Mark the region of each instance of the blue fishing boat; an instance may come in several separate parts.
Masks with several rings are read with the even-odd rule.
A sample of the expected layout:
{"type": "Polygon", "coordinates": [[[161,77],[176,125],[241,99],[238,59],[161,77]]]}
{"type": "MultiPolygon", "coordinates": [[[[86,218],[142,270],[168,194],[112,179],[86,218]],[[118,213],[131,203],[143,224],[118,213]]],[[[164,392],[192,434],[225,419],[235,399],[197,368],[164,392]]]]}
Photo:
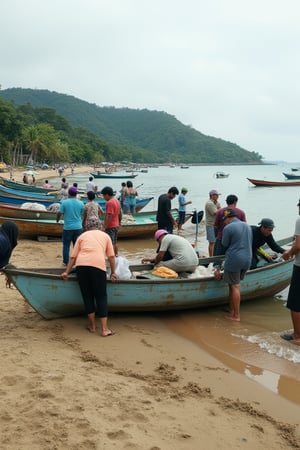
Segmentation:
{"type": "MultiPolygon", "coordinates": [[[[54,203],[58,203],[62,200],[59,196],[53,195],[48,195],[40,193],[28,193],[14,189],[8,188],[0,184],[0,203],[12,205],[21,205],[28,202],[31,203],[38,203],[43,205],[47,207],[54,203]]],[[[147,205],[154,197],[137,197],[136,202],[136,211],[139,211],[147,205]]],[[[96,197],[95,201],[100,204],[101,208],[105,211],[105,205],[106,203],[104,199],[96,197]]],[[[85,203],[86,203],[88,198],[82,197],[79,199],[85,203]]]]}
{"type": "Polygon", "coordinates": [[[53,192],[57,192],[57,188],[45,188],[41,186],[37,186],[32,184],[28,184],[21,182],[14,181],[3,177],[0,177],[0,185],[4,186],[8,188],[31,193],[41,193],[45,194],[53,192]]]}
{"type": "Polygon", "coordinates": [[[300,174],[293,174],[287,173],[283,173],[283,175],[284,175],[286,179],[291,180],[300,180],[300,174]]]}
{"type": "MultiPolygon", "coordinates": [[[[228,303],[228,286],[224,281],[216,281],[212,273],[194,277],[180,276],[175,279],[166,279],[155,277],[152,273],[153,265],[134,265],[129,267],[133,276],[129,279],[112,282],[108,280],[107,286],[109,310],[122,312],[129,311],[163,311],[199,308],[228,303]]],[[[75,272],[70,274],[68,282],[61,279],[62,268],[16,268],[12,266],[7,266],[4,271],[8,278],[15,286],[27,302],[45,319],[51,319],[84,314],[84,308],[80,291],[75,272]]],[[[274,295],[289,286],[293,262],[291,260],[272,263],[266,263],[261,267],[247,272],[244,279],[241,283],[241,301],[257,299],[274,295]]],[[[205,265],[214,261],[214,257],[213,258],[199,259],[199,265],[205,265]]],[[[291,244],[293,237],[279,241],[280,245],[291,244]]]]}

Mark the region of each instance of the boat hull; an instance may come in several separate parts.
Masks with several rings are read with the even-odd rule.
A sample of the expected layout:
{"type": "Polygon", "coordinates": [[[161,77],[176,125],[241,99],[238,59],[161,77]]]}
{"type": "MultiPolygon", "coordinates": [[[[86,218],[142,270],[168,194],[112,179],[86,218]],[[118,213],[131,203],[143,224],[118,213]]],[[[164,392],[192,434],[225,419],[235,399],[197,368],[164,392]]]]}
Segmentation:
{"type": "Polygon", "coordinates": [[[292,186],[300,186],[300,180],[298,181],[275,181],[261,180],[249,178],[247,178],[251,183],[258,187],[275,187],[279,186],[283,187],[292,186]]]}
{"type": "MultiPolygon", "coordinates": [[[[47,195],[39,193],[32,194],[7,188],[1,185],[0,186],[0,204],[5,204],[17,206],[20,206],[24,203],[30,202],[31,203],[37,203],[48,207],[54,203],[60,203],[61,198],[53,195],[47,195]]],[[[137,212],[144,208],[154,197],[136,197],[136,210],[137,212]]],[[[101,207],[105,212],[106,201],[102,198],[95,197],[95,200],[101,207]]],[[[82,196],[80,200],[84,203],[87,203],[87,198],[82,196]]]]}
{"type": "MultiPolygon", "coordinates": [[[[56,224],[56,213],[47,211],[26,210],[5,205],[0,205],[0,224],[7,220],[13,220],[16,224],[18,226],[20,237],[31,238],[36,238],[41,236],[58,237],[62,237],[63,227],[63,220],[56,224]]],[[[143,212],[133,215],[134,221],[123,224],[119,229],[118,234],[118,238],[138,238],[150,236],[153,236],[157,228],[156,211],[150,212],[143,212]]],[[[172,214],[176,220],[178,216],[178,210],[173,209],[172,214]]],[[[191,218],[192,214],[186,214],[186,222],[191,218]]]]}
{"type": "Polygon", "coordinates": [[[32,193],[39,193],[46,194],[49,192],[56,192],[58,188],[52,188],[48,189],[44,188],[41,186],[37,186],[29,184],[14,181],[1,177],[0,178],[0,184],[11,189],[15,189],[21,191],[32,193]]]}
{"type": "Polygon", "coordinates": [[[98,172],[91,172],[91,174],[94,178],[109,179],[132,179],[137,177],[137,174],[128,174],[122,175],[110,174],[98,172]]]}
{"type": "MultiPolygon", "coordinates": [[[[164,311],[192,309],[228,303],[228,285],[222,281],[216,281],[213,276],[201,278],[181,278],[169,280],[152,277],[152,279],[142,279],[118,280],[114,282],[108,280],[107,287],[109,310],[122,312],[131,311],[164,311]]],[[[4,271],[28,303],[45,319],[52,319],[84,314],[84,308],[76,274],[70,274],[68,281],[63,281],[60,276],[63,270],[58,268],[32,269],[19,269],[8,266],[4,271]]],[[[241,284],[241,297],[243,301],[273,296],[289,285],[292,268],[292,261],[271,264],[247,272],[241,284]]],[[[132,271],[146,268],[143,266],[131,266],[132,271]]]]}
{"type": "Polygon", "coordinates": [[[283,173],[283,175],[284,175],[286,179],[291,180],[300,180],[300,174],[295,174],[283,173]]]}

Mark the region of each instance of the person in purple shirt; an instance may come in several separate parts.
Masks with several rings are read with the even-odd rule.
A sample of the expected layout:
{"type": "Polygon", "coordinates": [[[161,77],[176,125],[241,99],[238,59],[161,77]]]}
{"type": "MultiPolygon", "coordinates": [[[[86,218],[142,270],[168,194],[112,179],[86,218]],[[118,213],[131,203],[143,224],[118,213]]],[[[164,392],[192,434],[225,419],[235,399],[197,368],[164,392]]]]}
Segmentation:
{"type": "Polygon", "coordinates": [[[216,214],[215,219],[214,225],[216,234],[216,240],[214,248],[214,256],[221,255],[225,255],[225,250],[222,244],[222,239],[223,229],[225,225],[223,218],[224,211],[229,208],[234,210],[237,218],[243,222],[246,222],[246,215],[244,211],[236,207],[238,201],[238,197],[233,194],[229,194],[226,199],[227,206],[219,209],[216,214]]]}

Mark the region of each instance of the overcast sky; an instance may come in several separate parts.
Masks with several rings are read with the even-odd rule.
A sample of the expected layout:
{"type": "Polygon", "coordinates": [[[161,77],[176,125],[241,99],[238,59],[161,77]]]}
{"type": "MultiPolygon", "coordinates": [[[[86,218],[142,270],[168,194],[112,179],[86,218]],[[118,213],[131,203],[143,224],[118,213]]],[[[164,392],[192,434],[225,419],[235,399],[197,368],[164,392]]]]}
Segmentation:
{"type": "Polygon", "coordinates": [[[0,83],[3,89],[14,87],[45,89],[71,95],[101,106],[114,106],[164,111],[205,134],[231,141],[248,150],[258,152],[267,160],[300,161],[300,25],[300,0],[69,0],[2,0],[0,22],[0,83]]]}

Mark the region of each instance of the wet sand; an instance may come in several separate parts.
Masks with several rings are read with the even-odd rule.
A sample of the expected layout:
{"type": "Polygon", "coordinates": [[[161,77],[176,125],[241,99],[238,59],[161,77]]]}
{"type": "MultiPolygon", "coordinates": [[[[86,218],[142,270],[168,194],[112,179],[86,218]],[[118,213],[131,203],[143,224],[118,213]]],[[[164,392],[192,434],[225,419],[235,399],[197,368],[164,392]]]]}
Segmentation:
{"type": "MultiPolygon", "coordinates": [[[[230,349],[237,344],[235,337],[224,331],[221,312],[191,312],[167,314],[115,314],[110,316],[109,324],[117,333],[108,339],[85,331],[86,317],[80,317],[50,321],[45,321],[27,305],[16,290],[6,287],[5,277],[0,275],[1,301],[0,327],[1,383],[1,448],[8,450],[25,449],[131,449],[163,450],[174,449],[224,449],[234,448],[263,450],[267,449],[300,449],[299,406],[293,397],[291,402],[287,394],[282,396],[245,375],[245,369],[259,376],[261,372],[259,367],[244,362],[242,355],[238,358],[230,349]]],[[[19,267],[40,267],[61,266],[61,243],[20,240],[10,262],[19,267]]],[[[144,250],[142,241],[120,244],[121,252],[129,255],[133,244],[137,250],[135,257],[137,261],[144,250]]],[[[299,392],[290,379],[285,381],[291,394],[299,392]]],[[[150,252],[156,245],[149,239],[146,251],[150,252]]],[[[242,332],[245,326],[241,322],[234,330],[242,332]]]]}

